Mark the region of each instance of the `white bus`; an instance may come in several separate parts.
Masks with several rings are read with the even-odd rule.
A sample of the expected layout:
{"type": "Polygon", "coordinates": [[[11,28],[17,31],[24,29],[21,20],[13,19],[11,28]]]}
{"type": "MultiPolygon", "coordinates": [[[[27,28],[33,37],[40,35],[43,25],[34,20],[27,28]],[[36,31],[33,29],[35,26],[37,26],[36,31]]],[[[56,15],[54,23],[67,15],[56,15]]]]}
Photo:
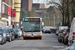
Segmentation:
{"type": "Polygon", "coordinates": [[[33,38],[37,38],[42,39],[42,18],[38,17],[27,17],[23,19],[23,26],[22,24],[23,28],[23,37],[24,39],[32,37],[33,38]]]}

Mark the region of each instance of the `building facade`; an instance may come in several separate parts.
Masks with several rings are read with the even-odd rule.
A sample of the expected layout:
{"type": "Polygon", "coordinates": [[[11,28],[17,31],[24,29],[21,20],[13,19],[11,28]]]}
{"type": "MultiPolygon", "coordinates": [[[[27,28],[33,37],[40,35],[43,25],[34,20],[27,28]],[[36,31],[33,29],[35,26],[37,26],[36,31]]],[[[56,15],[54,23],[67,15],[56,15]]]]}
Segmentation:
{"type": "Polygon", "coordinates": [[[32,6],[33,8],[37,9],[41,8],[45,8],[45,4],[41,3],[33,3],[32,6]]]}
{"type": "Polygon", "coordinates": [[[16,16],[12,17],[12,19],[13,19],[11,23],[14,23],[15,27],[17,25],[19,25],[20,20],[20,16],[21,4],[21,0],[12,0],[12,10],[15,10],[16,12],[16,16]]]}
{"type": "Polygon", "coordinates": [[[32,10],[32,6],[33,0],[21,0],[21,8],[22,8],[28,12],[30,12],[32,10]]]}
{"type": "Polygon", "coordinates": [[[1,2],[0,1],[1,5],[1,12],[0,23],[1,21],[0,27],[4,27],[3,28],[6,26],[11,26],[11,6],[12,2],[11,1],[13,0],[0,0],[1,2]]]}

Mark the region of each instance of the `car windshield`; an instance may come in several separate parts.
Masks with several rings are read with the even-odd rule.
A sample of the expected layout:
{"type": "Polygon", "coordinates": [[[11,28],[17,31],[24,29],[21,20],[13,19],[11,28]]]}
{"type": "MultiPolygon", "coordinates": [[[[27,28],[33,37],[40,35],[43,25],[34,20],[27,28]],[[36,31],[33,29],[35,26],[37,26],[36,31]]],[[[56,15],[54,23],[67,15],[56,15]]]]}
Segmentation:
{"type": "Polygon", "coordinates": [[[14,32],[18,31],[16,30],[18,29],[13,29],[14,32]]]}
{"type": "Polygon", "coordinates": [[[22,30],[18,29],[16,30],[20,31],[22,30]]]}
{"type": "Polygon", "coordinates": [[[2,29],[0,29],[0,33],[4,33],[2,29]]]}
{"type": "Polygon", "coordinates": [[[49,29],[44,29],[47,30],[51,30],[49,29]]]}
{"type": "Polygon", "coordinates": [[[32,22],[24,22],[24,30],[27,32],[40,32],[40,21],[34,22],[36,21],[32,22]]]}
{"type": "Polygon", "coordinates": [[[16,29],[17,32],[22,31],[20,29],[16,29]]]}

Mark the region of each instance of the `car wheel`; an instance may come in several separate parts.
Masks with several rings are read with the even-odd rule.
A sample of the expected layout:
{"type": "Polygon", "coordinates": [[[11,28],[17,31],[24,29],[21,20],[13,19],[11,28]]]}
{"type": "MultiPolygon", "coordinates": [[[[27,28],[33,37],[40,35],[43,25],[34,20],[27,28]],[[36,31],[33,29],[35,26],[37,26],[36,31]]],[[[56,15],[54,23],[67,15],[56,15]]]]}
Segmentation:
{"type": "Polygon", "coordinates": [[[64,40],[64,44],[66,45],[66,40],[64,40]]]}
{"type": "Polygon", "coordinates": [[[51,34],[50,32],[49,34],[51,34]]]}
{"type": "Polygon", "coordinates": [[[10,37],[9,42],[11,42],[11,38],[10,37]]]}
{"type": "Polygon", "coordinates": [[[12,41],[15,40],[15,36],[12,36],[12,41]]]}
{"type": "Polygon", "coordinates": [[[5,42],[6,44],[6,39],[5,42]]]}
{"type": "Polygon", "coordinates": [[[6,40],[3,40],[4,45],[6,42],[6,40]]]}
{"type": "Polygon", "coordinates": [[[64,39],[64,44],[67,45],[68,45],[68,40],[66,39],[64,39]]]}
{"type": "Polygon", "coordinates": [[[64,39],[62,37],[62,43],[64,43],[64,39]]]}
{"type": "Polygon", "coordinates": [[[13,36],[13,40],[15,40],[15,36],[13,36]]]}
{"type": "Polygon", "coordinates": [[[5,42],[3,38],[3,43],[1,43],[2,46],[5,42]]]}
{"type": "Polygon", "coordinates": [[[68,41],[68,46],[69,46],[73,43],[71,41],[68,41]]]}
{"type": "Polygon", "coordinates": [[[20,38],[20,36],[17,37],[20,38]]]}
{"type": "Polygon", "coordinates": [[[0,44],[3,45],[3,43],[0,44]]]}
{"type": "Polygon", "coordinates": [[[58,42],[62,43],[61,42],[61,41],[58,37],[58,42]]]}

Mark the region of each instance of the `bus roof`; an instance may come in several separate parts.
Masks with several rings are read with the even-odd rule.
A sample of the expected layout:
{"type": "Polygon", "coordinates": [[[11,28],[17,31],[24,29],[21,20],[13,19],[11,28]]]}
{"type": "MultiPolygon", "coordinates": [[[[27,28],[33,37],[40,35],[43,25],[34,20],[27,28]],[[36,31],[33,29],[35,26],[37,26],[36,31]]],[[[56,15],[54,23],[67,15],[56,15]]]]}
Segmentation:
{"type": "Polygon", "coordinates": [[[43,18],[41,17],[24,17],[27,18],[43,18]]]}

